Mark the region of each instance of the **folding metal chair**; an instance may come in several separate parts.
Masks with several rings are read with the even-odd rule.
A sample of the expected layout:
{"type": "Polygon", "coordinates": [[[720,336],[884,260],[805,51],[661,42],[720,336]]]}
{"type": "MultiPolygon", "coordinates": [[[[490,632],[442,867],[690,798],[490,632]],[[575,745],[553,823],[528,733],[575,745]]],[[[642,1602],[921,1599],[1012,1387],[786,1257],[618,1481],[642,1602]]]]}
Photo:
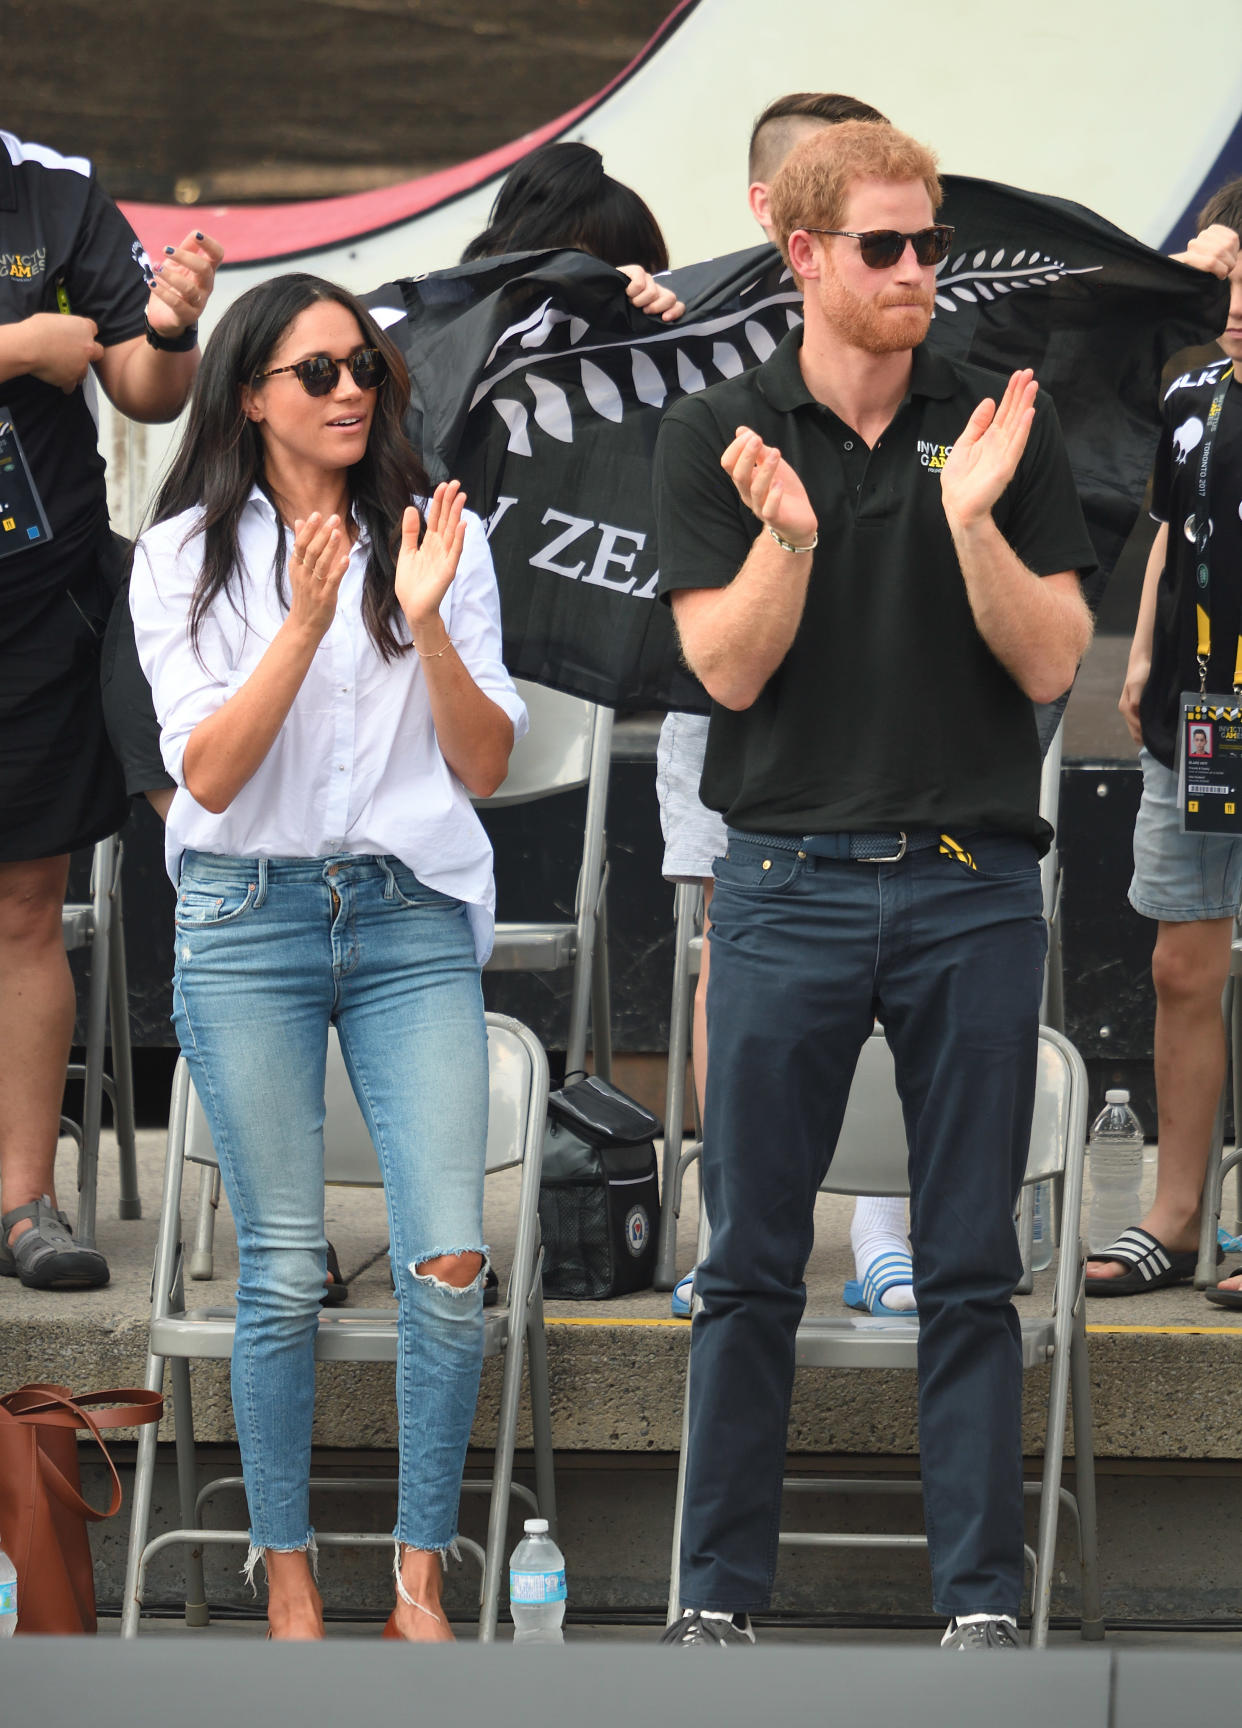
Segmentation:
{"type": "MultiPolygon", "coordinates": [[[[1036,1103],[1024,1186],[1055,1177],[1061,1182],[1061,1247],[1051,1313],[1021,1316],[1023,1371],[1051,1365],[1042,1483],[1028,1488],[1040,1496],[1038,1538],[1033,1552],[1032,1645],[1046,1644],[1059,1515],[1062,1503],[1074,1513],[1078,1528],[1081,1566],[1081,1634],[1086,1640],[1103,1637],[1098,1568],[1090,1383],[1085,1327],[1084,1258],[1079,1229],[1087,1116],[1087,1078],[1081,1058],[1062,1033],[1041,1026],[1036,1103]],[[1071,1495],[1061,1484],[1067,1405],[1071,1388],[1077,1493],[1071,1495]]],[[[840,1138],[822,1191],[844,1194],[903,1194],[908,1192],[904,1125],[889,1049],[878,1028],[861,1051],[840,1138]]],[[[915,1368],[919,1319],[849,1315],[806,1315],[797,1332],[796,1366],[859,1369],[915,1368]]],[[[923,1536],[782,1531],[781,1546],[909,1547],[926,1543],[923,1536]]],[[[786,1492],[918,1493],[920,1485],[881,1479],[796,1478],[785,1482],[786,1492]]],[[[679,1562],[689,1410],[694,1385],[688,1368],[673,1538],[669,1622],[680,1614],[679,1562]]],[[[710,1232],[701,1211],[699,1255],[706,1253],[710,1232]]]]}
{"type": "Polygon", "coordinates": [[[90,949],[85,1063],[68,1065],[65,1078],[83,1082],[82,1123],[61,1117],[60,1131],[74,1140],[78,1148],[78,1205],[74,1233],[79,1244],[95,1246],[97,1179],[104,1095],[111,1101],[119,1149],[120,1187],[119,1217],[134,1220],[142,1217],[137,1174],[131,1047],[121,885],[122,845],[115,834],[97,843],[93,851],[89,901],[63,905],[62,934],[66,951],[90,949]],[[105,1070],[105,1052],[111,1034],[112,1074],[105,1070]]]}
{"type": "MultiPolygon", "coordinates": [[[[494,1468],[489,1480],[463,1482],[463,1491],[490,1491],[487,1549],[461,1539],[483,1568],[479,1638],[494,1639],[511,1499],[520,1498],[555,1527],[556,1512],[538,1222],[538,1194],[548,1086],[547,1058],[537,1038],[520,1022],[495,1013],[487,1015],[490,1079],[487,1173],[522,1166],[514,1258],[504,1304],[485,1311],[485,1356],[504,1356],[494,1468]],[[513,1482],[513,1459],[524,1355],[527,1363],[534,1439],[536,1494],[513,1482]]],[[[191,1359],[231,1357],[236,1310],[222,1305],[186,1310],[181,1272],[180,1209],[184,1162],[215,1165],[214,1147],[183,1058],[173,1082],[164,1190],[156,1252],[146,1387],[162,1390],[166,1362],[171,1370],[181,1527],[148,1540],[156,1451],[156,1427],[144,1428],[138,1450],[121,1635],[133,1638],[138,1632],[147,1567],[153,1555],[173,1544],[186,1544],[186,1622],[197,1627],[208,1623],[202,1563],[203,1544],[248,1543],[247,1530],[203,1528],[202,1508],[210,1496],[224,1487],[240,1486],[240,1477],[219,1478],[196,1493],[196,1464],[189,1366],[191,1359]]],[[[334,1034],[330,1038],[325,1100],[325,1180],[364,1187],[381,1185],[378,1163],[334,1034]]],[[[316,1347],[318,1361],[396,1361],[397,1320],[394,1308],[322,1312],[316,1347]]],[[[318,1532],[320,1546],[388,1545],[392,1537],[374,1532],[318,1532]]],[[[312,1488],[375,1490],[374,1479],[312,1478],[312,1488]]]]}
{"type": "Polygon", "coordinates": [[[1226,1042],[1226,1073],[1217,1110],[1202,1192],[1199,1251],[1194,1280],[1195,1289],[1214,1288],[1221,1275],[1216,1258],[1219,1223],[1224,1203],[1224,1183],[1230,1171],[1237,1170],[1236,1223],[1242,1223],[1242,1007],[1239,1003],[1238,977],[1242,977],[1242,917],[1235,918],[1230,970],[1221,1002],[1226,1042]],[[1234,1146],[1226,1153],[1224,1146],[1226,1103],[1231,1101],[1234,1130],[1234,1146]]]}
{"type": "Polygon", "coordinates": [[[518,688],[529,710],[529,732],[514,746],[505,783],[488,799],[478,801],[481,808],[500,808],[534,801],[585,786],[587,790],[581,862],[576,885],[573,920],[497,921],[493,953],[486,970],[545,972],[574,967],[566,1048],[566,1072],[584,1067],[589,1025],[596,1073],[611,1077],[611,1036],[606,897],[607,851],[605,824],[611,759],[613,711],[539,685],[519,681],[518,688]]]}
{"type": "MultiPolygon", "coordinates": [[[[573,967],[566,1049],[566,1072],[584,1069],[589,1028],[596,1074],[611,1078],[611,1030],[606,895],[607,864],[605,823],[611,759],[613,711],[535,684],[517,682],[528,709],[530,729],[514,746],[505,783],[489,798],[476,801],[480,808],[503,808],[587,787],[582,850],[572,920],[497,921],[488,971],[552,972],[573,967]]],[[[188,1271],[194,1281],[212,1278],[214,1214],[221,1198],[218,1171],[202,1172],[188,1271]]]]}

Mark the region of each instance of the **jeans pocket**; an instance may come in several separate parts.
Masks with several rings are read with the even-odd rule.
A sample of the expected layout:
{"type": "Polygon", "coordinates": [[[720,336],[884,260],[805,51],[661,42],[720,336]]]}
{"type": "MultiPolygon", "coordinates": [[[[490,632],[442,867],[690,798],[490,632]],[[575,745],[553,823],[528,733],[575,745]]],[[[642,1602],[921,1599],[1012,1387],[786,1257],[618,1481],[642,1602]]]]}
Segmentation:
{"type": "Polygon", "coordinates": [[[978,833],[967,837],[960,843],[972,862],[968,864],[955,854],[948,854],[953,866],[966,876],[978,880],[1001,881],[1018,881],[1028,874],[1039,872],[1039,851],[1032,840],[1018,835],[978,833]]]}
{"type": "Polygon", "coordinates": [[[194,881],[183,876],[178,892],[175,911],[175,921],[178,927],[218,926],[239,919],[252,908],[257,889],[257,882],[220,882],[194,881]]]}
{"type": "Polygon", "coordinates": [[[730,841],[728,849],[724,855],[713,860],[713,874],[716,886],[745,894],[770,895],[791,888],[803,875],[806,860],[795,851],[780,849],[766,850],[759,844],[730,841]]]}
{"type": "Polygon", "coordinates": [[[451,896],[424,885],[408,867],[394,859],[388,861],[392,884],[391,895],[385,895],[391,905],[404,910],[440,910],[457,911],[463,903],[451,896]]]}

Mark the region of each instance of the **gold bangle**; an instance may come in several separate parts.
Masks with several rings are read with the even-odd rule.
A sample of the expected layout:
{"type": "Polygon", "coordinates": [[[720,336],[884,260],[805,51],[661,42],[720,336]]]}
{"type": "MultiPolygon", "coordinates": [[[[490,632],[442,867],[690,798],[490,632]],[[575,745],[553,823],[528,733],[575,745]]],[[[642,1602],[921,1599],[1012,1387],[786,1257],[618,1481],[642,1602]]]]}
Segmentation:
{"type": "Polygon", "coordinates": [[[799,545],[788,540],[769,524],[766,524],[767,532],[783,550],[794,554],[810,553],[817,547],[819,538],[817,528],[815,531],[811,542],[806,545],[799,545]]]}
{"type": "Polygon", "coordinates": [[[426,653],[418,649],[415,641],[411,638],[412,644],[415,648],[416,653],[421,658],[440,658],[451,648],[455,646],[451,636],[440,650],[426,653]]]}

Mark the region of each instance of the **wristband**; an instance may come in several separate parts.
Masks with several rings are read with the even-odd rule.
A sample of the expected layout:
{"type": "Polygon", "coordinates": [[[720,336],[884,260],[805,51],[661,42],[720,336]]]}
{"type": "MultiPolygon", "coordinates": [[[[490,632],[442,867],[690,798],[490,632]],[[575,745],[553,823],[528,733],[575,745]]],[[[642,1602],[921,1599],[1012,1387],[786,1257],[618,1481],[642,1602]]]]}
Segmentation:
{"type": "Polygon", "coordinates": [[[172,337],[154,329],[144,313],[144,321],[146,328],[146,342],[156,350],[171,352],[188,352],[198,345],[198,327],[197,322],[172,337]]]}
{"type": "Polygon", "coordinates": [[[818,545],[818,531],[816,528],[811,542],[806,545],[798,545],[786,539],[772,525],[766,525],[769,534],[783,550],[791,553],[800,554],[812,552],[818,545]]]}

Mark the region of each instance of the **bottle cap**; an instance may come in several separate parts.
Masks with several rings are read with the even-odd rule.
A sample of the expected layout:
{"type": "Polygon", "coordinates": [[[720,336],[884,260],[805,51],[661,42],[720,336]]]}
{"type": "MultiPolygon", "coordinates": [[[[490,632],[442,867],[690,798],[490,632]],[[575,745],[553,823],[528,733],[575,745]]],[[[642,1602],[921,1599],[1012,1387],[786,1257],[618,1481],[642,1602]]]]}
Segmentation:
{"type": "Polygon", "coordinates": [[[541,1518],[531,1518],[524,1521],[524,1529],[527,1534],[538,1535],[547,1534],[549,1527],[548,1520],[541,1518]]]}
{"type": "Polygon", "coordinates": [[[1107,1090],[1105,1096],[1106,1104],[1129,1104],[1130,1096],[1128,1089],[1118,1088],[1107,1090]]]}

